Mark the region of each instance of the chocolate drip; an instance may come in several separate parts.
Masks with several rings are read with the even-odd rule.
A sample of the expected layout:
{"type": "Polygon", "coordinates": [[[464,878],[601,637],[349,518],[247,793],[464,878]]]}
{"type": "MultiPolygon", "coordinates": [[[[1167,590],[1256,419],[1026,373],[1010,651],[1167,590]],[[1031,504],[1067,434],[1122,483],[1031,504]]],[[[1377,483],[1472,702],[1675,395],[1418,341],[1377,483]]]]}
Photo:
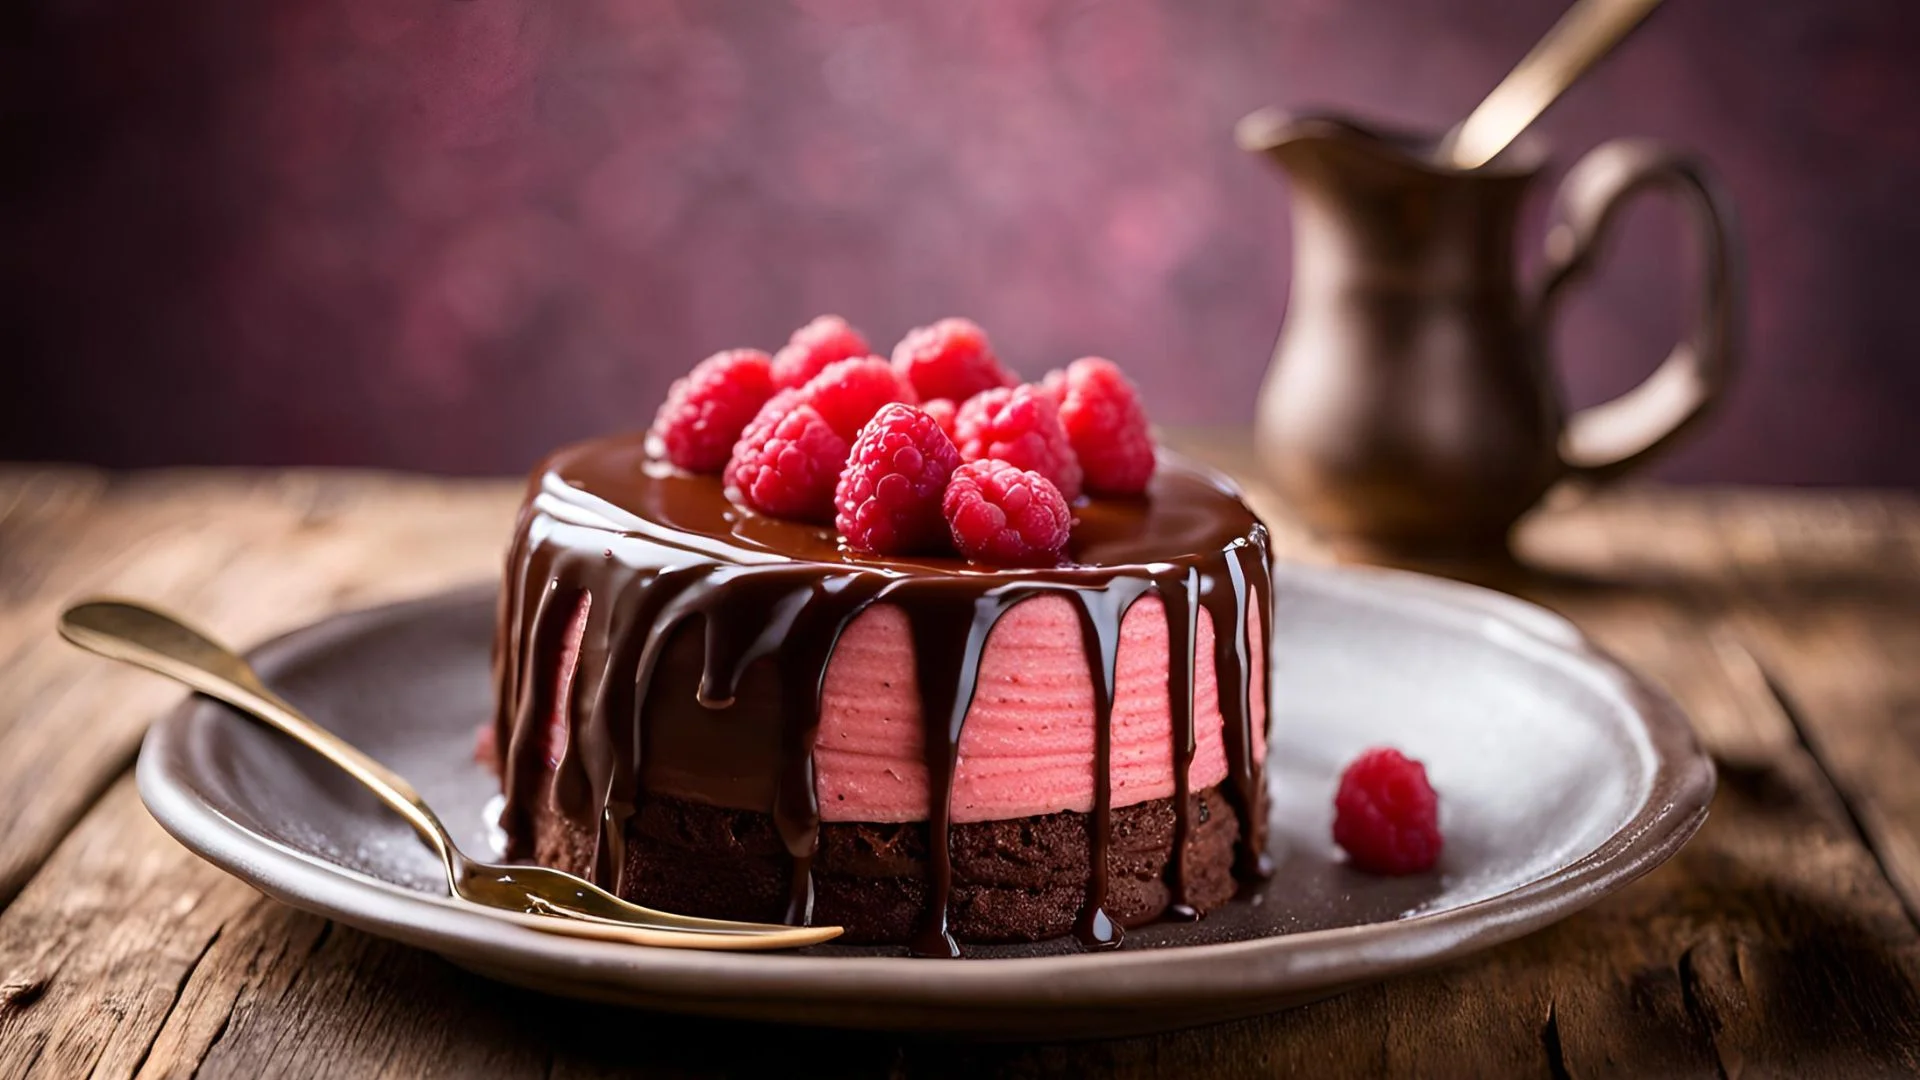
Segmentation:
{"type": "Polygon", "coordinates": [[[1111,827],[1112,713],[1116,687],[1120,630],[1125,613],[1140,595],[1157,584],[1156,580],[1120,577],[1099,589],[1077,589],[1070,593],[1076,604],[1094,697],[1094,803],[1089,820],[1090,865],[1087,898],[1074,932],[1087,947],[1118,947],[1123,931],[1105,912],[1111,827]]]}
{"type": "Polygon", "coordinates": [[[518,514],[496,609],[496,632],[492,643],[491,658],[496,712],[492,724],[493,769],[504,776],[512,732],[513,711],[506,704],[519,701],[520,645],[522,579],[527,567],[527,547],[530,541],[529,523],[534,511],[529,503],[518,514]]]}
{"type": "Polygon", "coordinates": [[[775,609],[780,617],[771,621],[758,639],[761,655],[774,654],[780,657],[782,729],[780,773],[774,795],[773,817],[792,860],[785,922],[810,925],[813,903],[811,864],[818,841],[820,820],[812,752],[819,725],[819,705],[829,660],[843,630],[872,600],[885,581],[874,576],[846,573],[826,576],[790,592],[775,609]]]}
{"type": "MultiPolygon", "coordinates": [[[[513,715],[507,726],[511,734],[506,752],[510,771],[532,754],[546,753],[544,717],[550,709],[558,666],[543,660],[540,649],[530,647],[535,643],[560,637],[557,624],[566,608],[554,601],[562,585],[556,578],[534,598],[523,598],[520,610],[534,612],[523,625],[526,637],[517,652],[513,677],[518,696],[499,707],[513,715]]],[[[508,856],[523,856],[526,848],[513,842],[527,832],[525,802],[514,797],[516,785],[508,784],[501,825],[510,838],[508,856]]]]}
{"type": "Polygon", "coordinates": [[[987,638],[1010,602],[1003,593],[992,591],[972,597],[964,593],[911,590],[912,595],[898,598],[908,617],[914,652],[917,686],[922,703],[925,757],[929,787],[928,826],[929,862],[928,905],[911,945],[916,956],[959,957],[961,950],[947,928],[952,881],[951,834],[951,797],[964,718],[972,703],[979,666],[987,638]]]}
{"type": "Polygon", "coordinates": [[[1269,590],[1263,528],[1257,551],[1254,545],[1239,541],[1227,549],[1222,564],[1223,574],[1203,578],[1200,601],[1209,610],[1215,630],[1214,665],[1228,766],[1228,795],[1241,824],[1240,839],[1236,846],[1236,873],[1243,878],[1266,878],[1273,870],[1266,851],[1260,769],[1253,750],[1251,644],[1245,623],[1252,596],[1268,597],[1269,590]],[[1225,632],[1221,628],[1237,624],[1237,632],[1225,632]]]}
{"type": "MultiPolygon", "coordinates": [[[[585,714],[568,717],[568,730],[583,733],[578,742],[605,749],[604,756],[586,760],[592,805],[572,815],[580,820],[597,811],[598,827],[591,873],[596,884],[618,891],[626,886],[625,827],[635,809],[646,742],[646,713],[639,707],[659,658],[659,646],[689,615],[688,597],[696,597],[711,571],[698,565],[674,567],[636,576],[616,590],[615,606],[620,613],[615,638],[594,654],[602,663],[601,692],[585,714]]],[[[583,642],[579,664],[584,668],[591,658],[583,642]]]]}
{"type": "Polygon", "coordinates": [[[1199,611],[1200,576],[1197,568],[1188,567],[1178,574],[1156,576],[1156,589],[1163,602],[1168,632],[1168,690],[1174,786],[1173,804],[1175,821],[1168,872],[1171,901],[1166,915],[1170,918],[1189,921],[1199,917],[1188,901],[1185,875],[1186,845],[1193,828],[1192,819],[1190,771],[1197,744],[1193,712],[1195,652],[1199,611]]]}
{"type": "Polygon", "coordinates": [[[821,825],[812,755],[828,663],[844,630],[873,603],[895,604],[907,615],[922,713],[929,790],[927,906],[912,948],[921,955],[959,956],[949,925],[953,869],[949,835],[960,742],[985,647],[1001,615],[1026,598],[1055,593],[1074,603],[1095,702],[1094,804],[1089,823],[1090,874],[1077,934],[1088,946],[1118,945],[1121,930],[1104,911],[1112,824],[1112,721],[1122,620],[1133,602],[1151,590],[1162,597],[1168,624],[1176,828],[1169,878],[1177,913],[1185,912],[1184,845],[1192,830],[1188,771],[1194,754],[1194,653],[1199,608],[1211,613],[1231,795],[1243,839],[1235,861],[1255,873],[1264,847],[1250,695],[1250,603],[1268,603],[1265,530],[1219,477],[1169,460],[1145,499],[1097,501],[1078,507],[1068,567],[987,572],[949,559],[876,560],[841,549],[828,529],[754,516],[728,503],[713,478],[685,476],[646,460],[639,437],[621,437],[561,451],[538,471],[509,556],[496,643],[497,736],[511,857],[529,854],[528,806],[547,770],[548,728],[557,718],[563,741],[546,798],[592,838],[591,872],[599,884],[628,891],[623,837],[643,792],[771,814],[790,857],[786,921],[807,923],[813,908],[812,862],[821,825]],[[557,685],[567,650],[577,650],[569,686],[557,685]]]}

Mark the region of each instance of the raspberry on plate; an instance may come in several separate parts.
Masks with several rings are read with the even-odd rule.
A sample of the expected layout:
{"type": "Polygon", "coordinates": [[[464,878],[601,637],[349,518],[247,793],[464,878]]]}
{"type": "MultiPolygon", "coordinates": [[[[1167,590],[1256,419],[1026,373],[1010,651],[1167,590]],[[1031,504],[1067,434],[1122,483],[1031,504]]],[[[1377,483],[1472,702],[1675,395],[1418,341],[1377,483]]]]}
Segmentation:
{"type": "Polygon", "coordinates": [[[862,334],[838,315],[821,315],[793,332],[787,344],[773,355],[771,362],[772,383],[776,390],[802,386],[831,364],[843,360],[869,356],[873,351],[862,334]]]}
{"type": "Polygon", "coordinates": [[[755,510],[773,516],[823,522],[832,519],[834,486],[847,459],[848,443],[797,390],[784,390],[773,396],[745,428],[726,466],[725,483],[737,501],[755,510]]]}
{"type": "Polygon", "coordinates": [[[1087,490],[1104,495],[1137,495],[1144,492],[1154,472],[1156,461],[1154,441],[1135,388],[1117,366],[1104,358],[1090,357],[1074,361],[1063,374],[1051,373],[1042,386],[1058,394],[1059,418],[1082,468],[1087,490]]]}
{"type": "Polygon", "coordinates": [[[961,462],[958,450],[932,417],[911,405],[895,403],[884,406],[862,430],[853,444],[835,492],[836,527],[853,549],[876,554],[904,554],[942,548],[948,536],[941,503],[950,478],[961,462]]]}
{"type": "Polygon", "coordinates": [[[896,372],[911,385],[922,400],[947,398],[960,403],[984,390],[1018,383],[1000,364],[982,328],[965,318],[949,318],[910,331],[894,348],[891,361],[896,372]]]}
{"type": "Polygon", "coordinates": [[[1081,495],[1083,472],[1060,421],[1056,404],[1039,387],[1023,386],[989,389],[966,401],[958,410],[954,424],[954,439],[966,461],[996,459],[1045,475],[1069,503],[1081,495]]]}
{"type": "Polygon", "coordinates": [[[799,389],[801,399],[812,406],[844,440],[851,441],[882,406],[893,402],[918,403],[911,387],[897,377],[889,364],[879,357],[866,357],[833,363],[799,389]]]}
{"type": "Polygon", "coordinates": [[[773,393],[769,359],[766,353],[748,348],[719,352],[697,364],[690,373],[674,382],[656,415],[649,437],[650,450],[678,467],[693,472],[719,472],[726,463],[733,446],[750,420],[773,393]]]}
{"type": "Polygon", "coordinates": [[[1071,516],[1066,500],[1047,477],[997,459],[964,463],[955,470],[944,494],[942,506],[955,547],[971,562],[991,566],[1051,566],[1060,564],[1071,530],[1071,516]]]}
{"type": "Polygon", "coordinates": [[[1358,869],[1384,874],[1410,874],[1432,869],[1444,845],[1438,822],[1438,800],[1422,764],[1390,748],[1373,748],[1362,753],[1343,773],[1335,799],[1334,839],[1358,869]]]}

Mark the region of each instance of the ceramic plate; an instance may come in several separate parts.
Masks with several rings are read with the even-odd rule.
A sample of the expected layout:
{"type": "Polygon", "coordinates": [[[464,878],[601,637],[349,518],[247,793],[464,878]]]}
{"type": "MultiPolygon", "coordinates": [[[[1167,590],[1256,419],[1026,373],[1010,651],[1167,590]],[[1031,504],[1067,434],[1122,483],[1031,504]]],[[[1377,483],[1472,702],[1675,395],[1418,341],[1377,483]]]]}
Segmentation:
{"type": "MultiPolygon", "coordinates": [[[[798,954],[724,954],[590,942],[542,934],[455,906],[443,898],[434,861],[403,824],[318,758],[217,704],[194,698],[150,729],[138,766],[139,789],[156,819],[193,851],[282,901],[441,954],[475,972],[550,992],[679,1012],[863,1028],[939,1030],[1006,1037],[1130,1034],[1262,1013],[1465,954],[1525,934],[1597,900],[1668,858],[1703,822],[1714,776],[1677,707],[1592,647],[1561,617],[1497,594],[1434,579],[1372,571],[1282,568],[1276,573],[1275,722],[1272,761],[1274,879],[1263,889],[1196,924],[1165,924],[1130,932],[1122,950],[1084,954],[1068,943],[976,949],[963,961],[909,959],[890,949],[823,946],[798,954]],[[1425,761],[1441,797],[1446,853],[1436,873],[1404,878],[1371,877],[1345,867],[1328,838],[1337,771],[1364,747],[1390,743],[1425,761]]],[[[328,726],[412,779],[472,852],[488,851],[484,809],[496,785],[472,757],[474,733],[489,712],[492,591],[477,589],[330,619],[259,648],[254,658],[269,682],[328,726]]]]}

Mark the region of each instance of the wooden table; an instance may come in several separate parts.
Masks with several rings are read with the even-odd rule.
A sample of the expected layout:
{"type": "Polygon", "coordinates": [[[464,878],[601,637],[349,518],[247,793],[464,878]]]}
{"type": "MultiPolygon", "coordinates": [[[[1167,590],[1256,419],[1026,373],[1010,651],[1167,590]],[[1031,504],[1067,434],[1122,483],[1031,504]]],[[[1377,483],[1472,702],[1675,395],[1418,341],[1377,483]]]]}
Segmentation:
{"type": "MultiPolygon", "coordinates": [[[[1920,1072],[1920,497],[1906,494],[1631,487],[1529,523],[1521,544],[1532,569],[1500,584],[1560,611],[1679,697],[1720,766],[1720,789],[1707,826],[1675,861],[1597,907],[1533,936],[1462,962],[1267,1018],[1155,1037],[1082,1045],[976,1045],[665,1018],[550,999],[481,981],[426,953],[388,943],[271,902],[178,847],[144,813],[128,772],[144,724],[181,696],[168,683],[73,651],[51,632],[56,609],[83,593],[123,593],[165,602],[235,641],[252,642],[335,611],[433,591],[493,573],[519,485],[357,473],[173,471],[122,476],[78,468],[0,467],[0,1076],[329,1075],[561,1076],[774,1074],[795,1065],[860,1076],[1088,1075],[1539,1075],[1861,1076],[1920,1072]]],[[[1313,544],[1280,527],[1282,550],[1314,559],[1313,544]]],[[[1234,445],[1215,442],[1211,455],[1232,465],[1234,445]]]]}

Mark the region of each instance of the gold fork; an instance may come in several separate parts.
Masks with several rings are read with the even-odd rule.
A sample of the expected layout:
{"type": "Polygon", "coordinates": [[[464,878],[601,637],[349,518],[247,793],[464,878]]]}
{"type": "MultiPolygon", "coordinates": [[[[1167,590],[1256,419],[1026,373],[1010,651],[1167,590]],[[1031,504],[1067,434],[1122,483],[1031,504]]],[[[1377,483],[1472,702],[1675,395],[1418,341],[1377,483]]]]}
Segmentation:
{"type": "Polygon", "coordinates": [[[288,735],[348,773],[408,822],[441,859],[451,896],[532,928],[564,935],[675,948],[758,950],[790,948],[822,942],[841,935],[841,927],[798,927],[683,916],[629,903],[578,877],[545,867],[480,863],[459,851],[449,832],[409,782],[310,719],[269,689],[243,657],[173,616],[133,602],[105,599],[79,603],[61,614],[58,630],[66,640],[84,649],[157,672],[230,705],[288,735]]]}

